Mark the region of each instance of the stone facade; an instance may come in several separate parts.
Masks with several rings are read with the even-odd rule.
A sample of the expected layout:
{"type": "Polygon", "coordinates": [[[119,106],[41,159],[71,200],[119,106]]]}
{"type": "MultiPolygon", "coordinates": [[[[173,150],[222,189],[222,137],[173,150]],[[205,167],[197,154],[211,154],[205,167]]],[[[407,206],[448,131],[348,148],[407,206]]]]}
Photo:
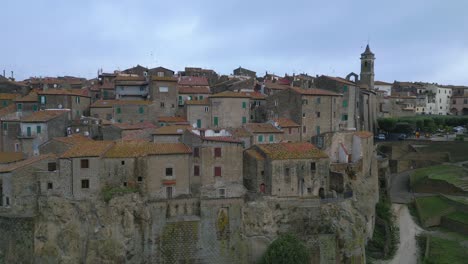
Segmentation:
{"type": "Polygon", "coordinates": [[[71,113],[71,120],[79,119],[83,116],[89,116],[89,108],[91,101],[89,96],[83,95],[81,91],[77,92],[65,90],[51,89],[46,90],[38,92],[39,100],[39,109],[70,109],[71,113]]]}
{"type": "Polygon", "coordinates": [[[158,77],[152,76],[150,87],[150,100],[152,100],[154,105],[154,112],[159,116],[175,116],[177,109],[177,79],[170,77],[158,77]]]}

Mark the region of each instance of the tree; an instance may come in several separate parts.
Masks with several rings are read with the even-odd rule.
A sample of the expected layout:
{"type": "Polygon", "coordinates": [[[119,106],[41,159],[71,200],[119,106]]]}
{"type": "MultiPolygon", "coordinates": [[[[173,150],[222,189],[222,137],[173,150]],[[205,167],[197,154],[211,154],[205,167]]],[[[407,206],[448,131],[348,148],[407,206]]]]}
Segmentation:
{"type": "Polygon", "coordinates": [[[309,263],[309,254],[307,249],[303,243],[295,236],[291,234],[286,234],[279,237],[274,241],[269,246],[265,254],[262,259],[261,264],[304,264],[309,263]]]}
{"type": "Polygon", "coordinates": [[[397,120],[393,118],[381,118],[377,120],[379,121],[378,122],[379,128],[387,132],[389,132],[393,130],[394,129],[397,122],[397,120]]]}

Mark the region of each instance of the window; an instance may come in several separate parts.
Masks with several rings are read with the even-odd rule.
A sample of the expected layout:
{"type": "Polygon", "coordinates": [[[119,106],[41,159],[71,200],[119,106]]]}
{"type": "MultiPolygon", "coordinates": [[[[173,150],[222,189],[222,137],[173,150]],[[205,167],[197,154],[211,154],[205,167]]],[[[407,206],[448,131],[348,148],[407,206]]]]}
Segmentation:
{"type": "Polygon", "coordinates": [[[125,161],[123,159],[121,162],[121,165],[125,165],[125,161]]]}
{"type": "Polygon", "coordinates": [[[307,99],[303,99],[302,101],[302,105],[307,105],[308,104],[308,100],[307,99]]]}
{"type": "Polygon", "coordinates": [[[199,100],[201,100],[205,97],[201,95],[200,95],[199,98],[199,100]]]}
{"type": "Polygon", "coordinates": [[[47,189],[49,190],[53,189],[53,183],[52,182],[48,182],[47,185],[47,189]]]}
{"type": "Polygon", "coordinates": [[[166,189],[166,198],[168,199],[172,199],[173,195],[173,187],[171,186],[167,186],[166,189]]]}
{"type": "Polygon", "coordinates": [[[82,169],[83,168],[89,168],[89,160],[87,159],[81,159],[80,164],[82,169]]]}
{"type": "Polygon", "coordinates": [[[160,77],[164,77],[164,72],[157,72],[157,76],[160,77]]]}
{"type": "Polygon", "coordinates": [[[320,112],[316,112],[316,117],[319,118],[320,118],[320,112]]]}
{"type": "Polygon", "coordinates": [[[348,101],[347,100],[343,100],[343,105],[342,103],[343,107],[348,107],[348,101]]]}
{"type": "Polygon", "coordinates": [[[201,128],[202,124],[202,123],[201,119],[197,119],[197,128],[201,128]]]}
{"type": "Polygon", "coordinates": [[[213,121],[214,125],[214,126],[218,126],[218,117],[215,116],[213,121]]]}
{"type": "Polygon", "coordinates": [[[246,102],[242,102],[242,108],[245,109],[247,104],[246,102]]]}
{"type": "Polygon", "coordinates": [[[220,198],[225,198],[226,196],[226,189],[224,188],[220,188],[219,190],[218,188],[218,193],[220,198]]]}
{"type": "Polygon", "coordinates": [[[57,165],[56,167],[56,162],[49,162],[48,165],[48,171],[56,171],[57,165]]]}
{"type": "Polygon", "coordinates": [[[215,158],[220,157],[222,156],[221,149],[220,147],[216,147],[215,149],[214,147],[214,156],[215,158]]]}
{"type": "Polygon", "coordinates": [[[217,177],[221,177],[222,175],[222,171],[221,167],[214,167],[214,176],[217,177]]]}
{"type": "Polygon", "coordinates": [[[199,165],[195,165],[194,168],[194,176],[200,176],[200,169],[199,165]]]}
{"type": "Polygon", "coordinates": [[[274,135],[269,135],[269,142],[273,142],[274,140],[274,135]]]}
{"type": "Polygon", "coordinates": [[[168,87],[159,87],[159,92],[168,92],[168,87]]]}
{"type": "Polygon", "coordinates": [[[3,130],[6,130],[4,131],[8,130],[8,123],[3,123],[3,130]]]}
{"type": "Polygon", "coordinates": [[[275,100],[274,102],[274,106],[278,106],[278,100],[275,100]]]}
{"type": "Polygon", "coordinates": [[[122,123],[122,119],[118,119],[117,121],[118,123],[122,123]]]}
{"type": "Polygon", "coordinates": [[[116,110],[117,114],[121,114],[121,108],[119,107],[118,106],[116,110]]]}
{"type": "Polygon", "coordinates": [[[178,96],[178,103],[179,105],[183,105],[183,97],[182,96],[178,96]]]}
{"type": "Polygon", "coordinates": [[[342,121],[347,121],[348,119],[348,115],[347,114],[343,114],[342,117],[342,121]]]}
{"type": "Polygon", "coordinates": [[[42,104],[46,104],[46,98],[43,94],[41,97],[40,95],[40,103],[42,104]]]}
{"type": "Polygon", "coordinates": [[[143,114],[144,112],[144,108],[141,106],[140,106],[138,111],[139,111],[140,114],[143,114]]]}
{"type": "Polygon", "coordinates": [[[310,170],[313,172],[315,172],[316,168],[316,163],[315,162],[311,162],[310,165],[310,170]]]}
{"type": "Polygon", "coordinates": [[[204,109],[206,113],[207,112],[209,111],[209,107],[207,106],[206,105],[204,109]]]}
{"type": "Polygon", "coordinates": [[[258,142],[263,142],[263,135],[258,135],[258,142]]]}
{"type": "Polygon", "coordinates": [[[20,150],[20,144],[19,143],[15,143],[15,152],[19,152],[20,150]]]}
{"type": "Polygon", "coordinates": [[[285,167],[284,172],[285,176],[290,176],[290,168],[289,167],[285,167]]]}
{"type": "Polygon", "coordinates": [[[123,182],[123,186],[126,187],[127,187],[128,183],[127,185],[127,182],[123,182]]]}
{"type": "Polygon", "coordinates": [[[303,126],[303,133],[306,133],[307,129],[306,131],[306,126],[303,126]]]}
{"type": "Polygon", "coordinates": [[[319,97],[316,98],[316,103],[319,104],[321,103],[321,98],[319,97]]]}
{"type": "Polygon", "coordinates": [[[292,134],[292,128],[289,128],[289,134],[292,134]]]}
{"type": "Polygon", "coordinates": [[[320,133],[320,126],[316,126],[316,134],[319,135],[320,133]]]}
{"type": "Polygon", "coordinates": [[[247,120],[245,116],[243,116],[242,119],[242,124],[248,123],[247,122],[247,120]]]}
{"type": "Polygon", "coordinates": [[[165,172],[166,177],[172,177],[173,175],[173,168],[167,168],[166,167],[165,172]]]}
{"type": "Polygon", "coordinates": [[[5,107],[8,106],[8,101],[2,101],[2,105],[5,107]]]}
{"type": "Polygon", "coordinates": [[[305,118],[306,114],[304,113],[303,112],[302,117],[305,118]]]}
{"type": "Polygon", "coordinates": [[[35,103],[33,106],[33,110],[34,112],[38,110],[38,107],[35,103]]]}
{"type": "Polygon", "coordinates": [[[139,88],[142,93],[145,89],[145,87],[144,86],[140,86],[139,88]]]}
{"type": "Polygon", "coordinates": [[[76,103],[79,104],[80,104],[80,98],[81,97],[77,96],[75,98],[76,103]]]}
{"type": "Polygon", "coordinates": [[[194,147],[193,156],[195,157],[199,157],[200,154],[199,151],[200,150],[199,147],[194,147]]]}
{"type": "Polygon", "coordinates": [[[140,175],[137,179],[138,182],[142,182],[143,180],[143,179],[140,175]]]}
{"type": "Polygon", "coordinates": [[[82,180],[81,181],[81,188],[84,189],[89,189],[89,181],[88,179],[84,179],[82,180]]]}
{"type": "Polygon", "coordinates": [[[161,102],[160,105],[161,108],[164,108],[165,107],[165,103],[163,102],[161,102]]]}
{"type": "Polygon", "coordinates": [[[41,134],[41,128],[42,128],[39,124],[37,127],[36,125],[36,130],[37,134],[41,134]]]}
{"type": "Polygon", "coordinates": [[[345,84],[343,87],[343,92],[347,92],[348,90],[348,88],[345,84]]]}
{"type": "Polygon", "coordinates": [[[22,111],[23,105],[22,103],[18,103],[17,106],[17,111],[20,112],[22,111]]]}
{"type": "Polygon", "coordinates": [[[80,116],[80,111],[78,110],[76,110],[76,115],[79,116],[80,116]]]}

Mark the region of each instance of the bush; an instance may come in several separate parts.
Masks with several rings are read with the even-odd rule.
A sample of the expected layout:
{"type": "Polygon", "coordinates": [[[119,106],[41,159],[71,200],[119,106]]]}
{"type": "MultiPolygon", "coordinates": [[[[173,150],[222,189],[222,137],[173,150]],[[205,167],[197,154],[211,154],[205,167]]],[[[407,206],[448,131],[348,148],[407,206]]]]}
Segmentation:
{"type": "Polygon", "coordinates": [[[109,202],[110,200],[116,196],[125,195],[123,194],[132,193],[138,192],[138,189],[133,187],[105,187],[107,188],[103,188],[102,193],[103,198],[105,202],[109,202]]]}
{"type": "Polygon", "coordinates": [[[269,246],[261,262],[263,264],[304,264],[309,263],[309,254],[307,249],[303,243],[295,236],[291,234],[287,234],[279,237],[274,241],[269,246]]]}

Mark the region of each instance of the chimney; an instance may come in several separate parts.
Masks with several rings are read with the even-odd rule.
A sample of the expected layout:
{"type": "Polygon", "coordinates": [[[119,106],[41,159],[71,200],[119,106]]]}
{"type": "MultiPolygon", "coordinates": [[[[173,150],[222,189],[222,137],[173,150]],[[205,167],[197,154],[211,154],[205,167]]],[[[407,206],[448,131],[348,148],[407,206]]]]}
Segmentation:
{"type": "Polygon", "coordinates": [[[3,77],[5,77],[6,78],[5,68],[3,71],[3,77]]]}
{"type": "Polygon", "coordinates": [[[15,72],[11,71],[11,80],[14,81],[14,73],[15,72]]]}

